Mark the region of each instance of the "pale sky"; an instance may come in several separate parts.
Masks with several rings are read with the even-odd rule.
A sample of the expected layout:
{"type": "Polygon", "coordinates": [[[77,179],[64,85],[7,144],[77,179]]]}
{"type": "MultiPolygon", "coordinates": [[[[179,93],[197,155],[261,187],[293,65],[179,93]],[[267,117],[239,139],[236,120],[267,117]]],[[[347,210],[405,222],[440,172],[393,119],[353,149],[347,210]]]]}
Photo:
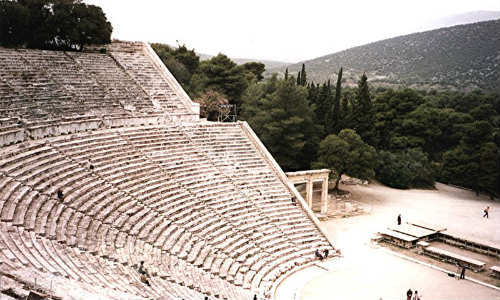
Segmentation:
{"type": "Polygon", "coordinates": [[[234,58],[254,58],[293,62],[310,59],[379,40],[417,31],[427,23],[443,17],[477,10],[500,11],[500,2],[496,0],[362,0],[323,1],[317,0],[278,0],[198,0],[84,0],[84,2],[101,6],[114,27],[113,38],[124,40],[168,43],[172,45],[185,44],[190,49],[194,48],[198,52],[208,54],[223,53],[234,58]]]}

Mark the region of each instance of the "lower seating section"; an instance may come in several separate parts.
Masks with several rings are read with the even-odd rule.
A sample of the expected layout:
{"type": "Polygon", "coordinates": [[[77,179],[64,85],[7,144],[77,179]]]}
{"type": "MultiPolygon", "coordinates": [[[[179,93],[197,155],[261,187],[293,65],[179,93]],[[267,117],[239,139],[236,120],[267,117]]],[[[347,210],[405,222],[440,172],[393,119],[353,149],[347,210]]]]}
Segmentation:
{"type": "MultiPolygon", "coordinates": [[[[333,249],[301,208],[291,201],[292,195],[246,136],[239,123],[223,124],[206,122],[193,125],[165,125],[126,127],[92,131],[35,140],[0,148],[0,263],[10,272],[21,269],[48,275],[87,287],[98,286],[109,292],[109,298],[131,298],[135,296],[158,299],[202,299],[206,296],[230,299],[251,299],[255,293],[268,297],[272,284],[287,271],[314,260],[314,250],[333,249]],[[137,269],[140,261],[144,261],[150,286],[144,283],[137,269]]],[[[67,295],[75,296],[67,289],[67,295]]]]}

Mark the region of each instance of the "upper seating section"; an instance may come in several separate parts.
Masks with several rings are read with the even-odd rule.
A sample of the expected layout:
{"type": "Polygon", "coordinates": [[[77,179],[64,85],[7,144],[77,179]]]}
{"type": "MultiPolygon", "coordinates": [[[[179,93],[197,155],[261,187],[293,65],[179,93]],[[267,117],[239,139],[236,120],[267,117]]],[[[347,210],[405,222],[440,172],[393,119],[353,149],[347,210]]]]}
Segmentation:
{"type": "Polygon", "coordinates": [[[102,52],[72,52],[0,48],[0,117],[31,122],[68,117],[87,115],[100,117],[110,115],[142,115],[154,113],[167,113],[171,115],[187,115],[196,120],[198,113],[190,100],[179,97],[175,91],[183,90],[168,72],[159,67],[156,61],[157,57],[149,51],[150,47],[143,43],[125,43],[134,47],[121,46],[122,43],[114,43],[107,47],[112,51],[102,52]]]}
{"type": "Polygon", "coordinates": [[[164,65],[150,46],[139,43],[122,42],[111,44],[108,48],[113,57],[125,70],[144,90],[154,102],[159,104],[166,111],[170,113],[185,114],[192,114],[193,111],[198,112],[197,104],[193,103],[164,65]]]}

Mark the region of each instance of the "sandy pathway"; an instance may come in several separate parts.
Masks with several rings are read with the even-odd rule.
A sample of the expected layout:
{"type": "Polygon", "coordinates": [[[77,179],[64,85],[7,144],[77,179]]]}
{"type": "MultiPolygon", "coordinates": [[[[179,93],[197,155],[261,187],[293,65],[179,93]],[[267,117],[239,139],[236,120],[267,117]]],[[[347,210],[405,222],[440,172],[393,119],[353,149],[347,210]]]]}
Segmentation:
{"type": "Polygon", "coordinates": [[[477,241],[500,246],[500,204],[485,197],[477,197],[474,193],[440,184],[436,185],[437,190],[400,190],[388,188],[377,184],[341,186],[342,189],[349,190],[352,194],[352,199],[371,206],[371,213],[355,217],[335,219],[323,222],[322,225],[337,248],[342,250],[344,257],[323,263],[330,271],[320,271],[315,267],[301,271],[284,281],[277,290],[278,299],[362,299],[403,299],[407,288],[420,289],[423,295],[422,299],[500,299],[500,291],[466,281],[458,281],[441,272],[389,254],[381,249],[374,249],[370,243],[370,239],[375,232],[390,225],[395,224],[397,215],[401,213],[404,221],[419,221],[448,228],[448,231],[477,241]],[[490,205],[490,219],[482,218],[482,209],[490,205]]]}

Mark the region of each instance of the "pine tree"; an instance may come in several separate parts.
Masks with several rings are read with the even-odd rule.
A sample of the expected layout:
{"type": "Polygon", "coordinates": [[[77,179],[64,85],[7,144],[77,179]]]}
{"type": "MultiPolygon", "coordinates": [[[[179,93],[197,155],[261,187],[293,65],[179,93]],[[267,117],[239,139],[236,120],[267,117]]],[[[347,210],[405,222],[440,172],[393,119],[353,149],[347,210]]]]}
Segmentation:
{"type": "Polygon", "coordinates": [[[341,84],[343,68],[341,67],[338,74],[335,93],[335,98],[333,108],[332,120],[331,124],[332,128],[331,129],[332,133],[337,134],[341,130],[339,122],[340,120],[340,112],[341,114],[340,108],[341,88],[341,84]]]}

